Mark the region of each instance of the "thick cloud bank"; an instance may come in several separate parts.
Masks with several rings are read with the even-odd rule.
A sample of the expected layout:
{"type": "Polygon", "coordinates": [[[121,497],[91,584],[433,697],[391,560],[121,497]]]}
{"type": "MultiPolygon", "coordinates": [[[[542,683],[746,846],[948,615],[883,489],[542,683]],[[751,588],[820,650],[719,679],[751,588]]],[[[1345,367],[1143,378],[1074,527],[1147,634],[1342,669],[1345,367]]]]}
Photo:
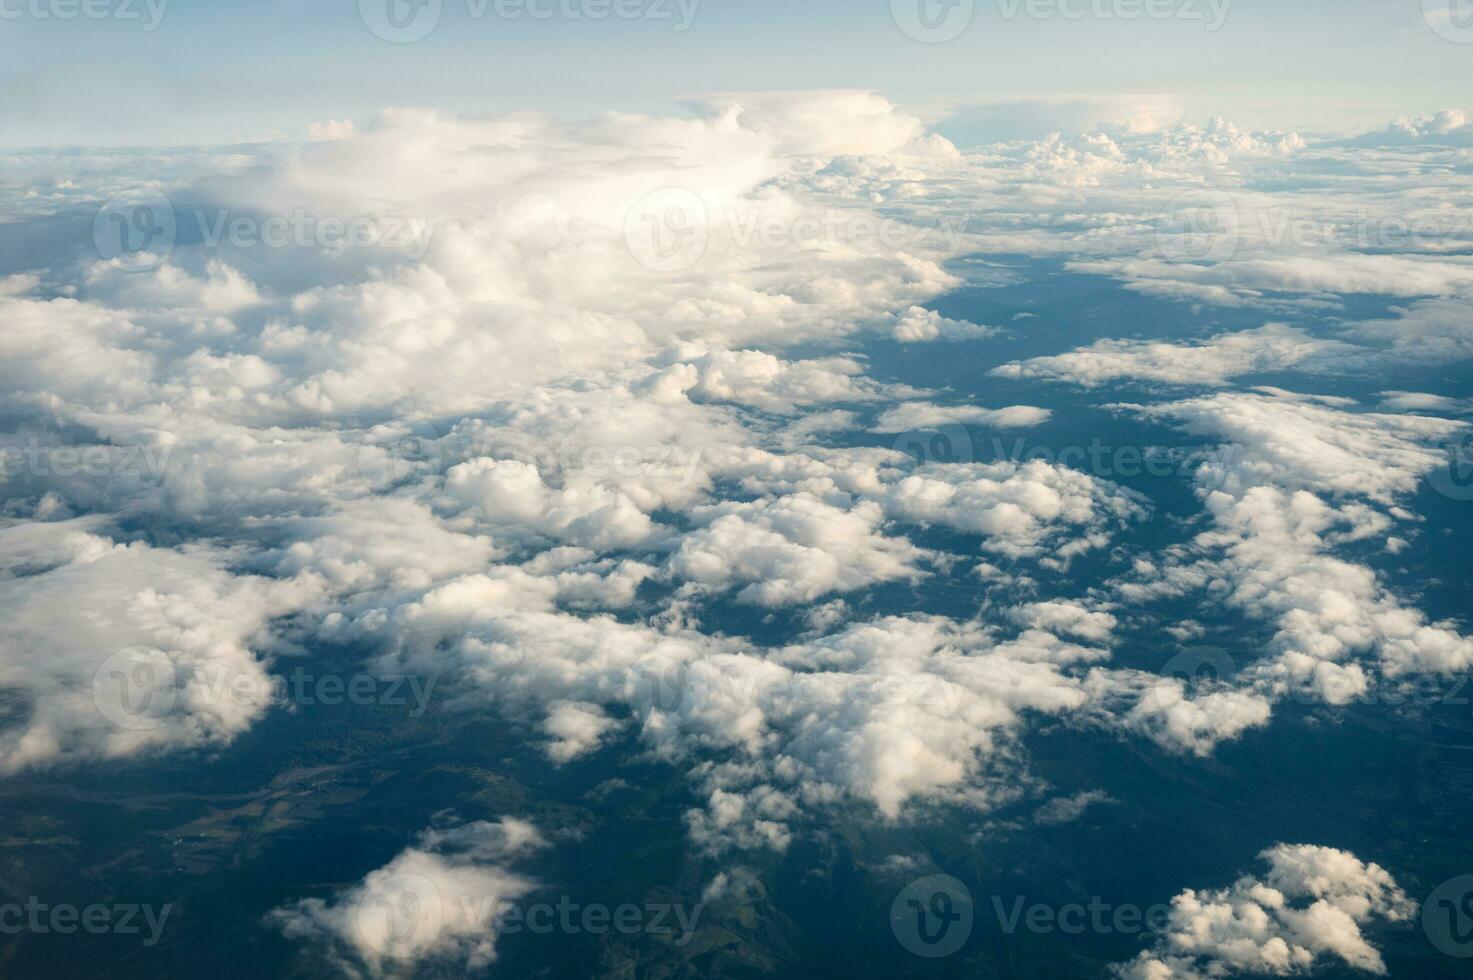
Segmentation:
{"type": "MultiPolygon", "coordinates": [[[[1473,263],[1425,199],[1455,168],[1464,124],[1435,120],[1354,146],[1214,124],[1128,127],[960,151],[875,93],[841,92],[712,96],[675,117],[611,114],[574,125],[529,112],[475,119],[397,108],[366,125],[322,127],[308,143],[171,154],[147,174],[112,163],[105,179],[0,197],[38,262],[0,281],[0,447],[5,453],[0,602],[12,626],[0,649],[0,771],[224,747],[273,711],[267,692],[280,657],[326,642],[358,645],[372,670],[443,675],[454,708],[522,721],[548,763],[577,766],[602,753],[677,766],[700,800],[684,817],[698,849],[777,848],[845,805],[893,822],[938,803],[985,808],[1026,793],[1025,734],[1041,723],[1202,755],[1273,720],[1273,706],[1297,688],[1342,705],[1378,676],[1453,672],[1473,665],[1473,644],[1457,622],[1435,622],[1347,550],[1376,540],[1393,553],[1418,533],[1410,500],[1465,429],[1458,397],[1387,391],[1385,407],[1238,384],[1265,371],[1313,379],[1468,356],[1473,263]],[[1031,328],[944,317],[925,305],[960,285],[968,252],[1028,254],[1193,308],[1251,309],[1259,326],[1170,338],[1110,337],[1005,364],[987,382],[1035,391],[976,402],[883,378],[860,341],[946,358],[1031,328]],[[1028,434],[1070,421],[1038,397],[1062,384],[1122,388],[1118,416],[1198,441],[1204,450],[1190,540],[1148,552],[1122,540],[1158,515],[1152,499],[1108,475],[1047,460],[916,459],[893,447],[939,427],[1028,434]],[[1117,636],[1143,605],[1196,595],[1274,627],[1271,648],[1235,675],[1201,683],[1116,665],[1117,636]],[[1350,154],[1374,171],[1406,155],[1404,137],[1420,140],[1415,165],[1383,196],[1314,190],[1350,154]],[[1345,219],[1373,205],[1370,222],[1403,211],[1435,225],[1395,249],[1344,238],[1345,219]],[[1384,314],[1315,331],[1288,321],[1368,294],[1397,298],[1384,314]],[[968,595],[951,616],[891,607],[887,598],[946,587],[968,595]],[[62,211],[106,202],[81,247],[62,211]],[[714,628],[741,609],[765,641],[714,628]],[[142,223],[148,245],[124,249],[107,236],[142,223]]],[[[405,873],[512,897],[525,883],[496,864],[426,844],[401,855],[405,873]]],[[[300,907],[286,918],[292,934],[325,937],[369,973],[388,962],[343,923],[353,896],[300,907]]],[[[454,922],[422,955],[485,963],[495,942],[454,922]]]]}

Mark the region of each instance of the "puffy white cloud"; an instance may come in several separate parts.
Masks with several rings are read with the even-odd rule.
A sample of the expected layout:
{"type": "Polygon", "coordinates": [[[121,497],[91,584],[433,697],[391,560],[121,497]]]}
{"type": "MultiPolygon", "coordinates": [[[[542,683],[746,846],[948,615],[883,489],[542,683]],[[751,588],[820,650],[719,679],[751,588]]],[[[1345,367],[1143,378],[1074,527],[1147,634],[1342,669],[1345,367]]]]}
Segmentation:
{"type": "Polygon", "coordinates": [[[1359,495],[1384,504],[1414,491],[1422,478],[1442,464],[1444,456],[1433,444],[1463,430],[1465,423],[1423,417],[1347,411],[1345,405],[1268,389],[1261,393],[1228,393],[1140,408],[1139,413],[1149,418],[1178,420],[1188,432],[1218,439],[1239,448],[1211,459],[1198,478],[1207,486],[1218,486],[1234,495],[1259,485],[1340,495],[1359,495]]]}
{"type": "Polygon", "coordinates": [[[1381,976],[1388,973],[1380,952],[1365,939],[1361,927],[1378,920],[1407,921],[1416,908],[1381,866],[1363,862],[1349,852],[1328,847],[1278,844],[1259,855],[1269,868],[1261,879],[1247,874],[1225,889],[1197,891],[1190,888],[1173,899],[1170,919],[1151,950],[1114,969],[1117,975],[1128,980],[1212,980],[1239,975],[1300,976],[1340,965],[1381,976]]]}
{"type": "Polygon", "coordinates": [[[1430,116],[1401,118],[1394,121],[1381,131],[1369,133],[1348,141],[1352,145],[1362,147],[1414,147],[1443,146],[1464,147],[1473,146],[1473,121],[1460,109],[1447,109],[1430,116]]]}
{"type": "MultiPolygon", "coordinates": [[[[872,405],[884,431],[950,424],[1038,425],[1046,409],[938,405],[936,395],[872,381],[860,356],[783,351],[874,329],[904,341],[978,339],[990,330],[919,307],[961,281],[942,265],[960,246],[1073,257],[1073,266],[1198,301],[1331,304],[1327,289],[1443,296],[1400,312],[1411,336],[1456,353],[1469,266],[1462,255],[1290,255],[1248,235],[1242,256],[1220,262],[1166,261],[1158,218],[1175,197],[1227,183],[1255,215],[1265,200],[1240,193],[1254,175],[1307,165],[1297,136],[1168,126],[1150,105],[1105,132],[960,153],[875,94],[829,93],[719,96],[683,118],[613,115],[571,126],[532,113],[473,119],[396,109],[365,128],[323,127],[317,141],[231,160],[220,178],[172,188],[187,222],[189,205],[401,221],[423,235],[364,248],[206,249],[184,244],[156,271],[131,275],[107,261],[2,281],[4,406],[52,439],[170,451],[151,478],[29,476],[6,512],[34,519],[112,512],[221,546],[117,544],[88,524],[71,545],[23,523],[5,532],[26,571],[5,582],[26,629],[51,630],[61,592],[104,611],[55,637],[95,629],[158,648],[191,678],[219,658],[252,680],[265,676],[255,640],[277,615],[306,611],[301,629],[371,645],[379,668],[453,674],[458,708],[519,714],[557,762],[595,750],[622,726],[648,755],[682,766],[704,803],[687,822],[703,847],[783,847],[811,815],[857,799],[888,819],[938,801],[984,806],[1018,794],[1017,737],[1038,716],[1100,721],[1176,749],[1200,752],[1265,720],[1284,679],[1257,671],[1242,686],[1203,687],[1107,667],[1118,608],[1099,597],[982,604],[974,621],[880,617],[831,596],[922,578],[959,560],[914,546],[905,528],[935,524],[977,536],[981,552],[1057,570],[1148,512],[1142,498],[1095,477],[1046,462],[915,466],[897,451],[816,446],[829,434],[863,427],[843,406],[872,405]],[[719,595],[795,613],[814,632],[775,649],[699,631],[703,600],[719,595]],[[227,563],[283,575],[277,583],[226,571],[227,563]],[[883,222],[907,233],[899,243],[863,231],[883,222]],[[659,245],[701,245],[664,264],[659,245]]],[[[1242,395],[1162,407],[1152,416],[1247,449],[1203,471],[1203,499],[1215,527],[1189,556],[1110,595],[1135,600],[1192,582],[1229,582],[1231,600],[1281,623],[1272,669],[1349,682],[1368,648],[1386,665],[1463,663],[1463,638],[1387,597],[1372,575],[1329,554],[1336,545],[1389,531],[1397,506],[1427,471],[1447,422],[1355,412],[1326,402],[1242,395]]],[[[39,670],[20,647],[3,648],[4,685],[36,705],[29,742],[6,729],[6,758],[45,761],[225,742],[261,715],[253,701],[226,714],[191,690],[160,734],[117,736],[67,696],[95,664],[67,652],[39,670]]],[[[1065,356],[1068,376],[1219,383],[1246,371],[1349,356],[1347,345],[1269,326],[1178,347],[1117,341],[1065,356]]],[[[344,924],[353,893],[293,912],[293,922],[369,972],[396,965],[344,924]]],[[[487,886],[488,863],[428,839],[400,857],[453,894],[487,886]]],[[[458,923],[411,955],[482,963],[495,941],[458,923]]],[[[1357,345],[1397,351],[1393,323],[1345,330],[1357,345]]],[[[978,587],[1038,587],[984,562],[978,587]]],[[[1385,206],[1398,209],[1429,180],[1419,172],[1385,206]]],[[[1436,157],[1438,188],[1457,176],[1436,157]]]]}
{"type": "Polygon", "coordinates": [[[996,328],[944,317],[935,311],[916,306],[910,308],[898,317],[892,330],[893,337],[897,340],[909,343],[937,341],[961,341],[987,338],[998,333],[996,328]]]}
{"type": "Polygon", "coordinates": [[[1013,622],[1034,629],[1042,629],[1053,633],[1069,635],[1097,643],[1108,643],[1118,623],[1116,617],[1105,611],[1093,610],[1078,602],[1069,600],[1050,600],[1017,607],[1008,612],[1013,622]]]}
{"type": "Polygon", "coordinates": [[[445,830],[430,829],[421,834],[418,843],[329,900],[311,897],[272,911],[267,919],[289,938],[315,944],[350,976],[406,976],[437,966],[476,971],[495,961],[499,921],[510,905],[536,888],[536,881],[509,870],[505,865],[547,845],[534,826],[524,821],[506,818],[496,822],[481,821],[445,830]]]}
{"type": "Polygon", "coordinates": [[[543,729],[553,739],[546,747],[547,755],[556,762],[564,763],[595,750],[607,734],[618,727],[618,723],[609,717],[600,705],[574,702],[556,702],[551,705],[543,729]]]}
{"type": "Polygon", "coordinates": [[[15,524],[0,530],[0,606],[8,625],[0,645],[0,689],[20,702],[19,720],[0,731],[0,772],[68,761],[125,757],[146,752],[224,745],[248,729],[269,708],[271,689],[265,663],[256,651],[266,645],[269,623],[310,597],[311,589],[294,582],[274,582],[226,571],[228,556],[199,547],[176,550],[116,542],[103,534],[102,521],[83,519],[68,522],[15,524]]]}
{"type": "Polygon", "coordinates": [[[1269,324],[1257,329],[1218,335],[1196,344],[1183,344],[1160,341],[1103,340],[1063,355],[1035,358],[994,369],[993,374],[1004,377],[1061,380],[1093,387],[1124,379],[1136,379],[1174,385],[1223,386],[1238,375],[1298,369],[1348,368],[1364,361],[1366,352],[1341,342],[1316,339],[1300,329],[1281,324],[1269,324]]]}
{"type": "Polygon", "coordinates": [[[1106,543],[1112,528],[1145,515],[1144,500],[1129,491],[1085,473],[1038,460],[1023,463],[1003,462],[988,464],[934,464],[923,467],[885,489],[883,499],[886,511],[897,519],[918,523],[939,524],[982,537],[982,549],[1015,558],[1039,555],[1047,547],[1053,556],[1044,563],[1055,565],[1106,543]]]}
{"type": "Polygon", "coordinates": [[[1272,713],[1272,699],[1256,691],[1234,689],[1229,682],[1200,685],[1191,690],[1183,679],[1139,672],[1095,670],[1085,684],[1096,708],[1103,711],[1108,724],[1145,736],[1168,751],[1207,756],[1222,742],[1234,740],[1246,731],[1268,724],[1272,713]]]}
{"type": "Polygon", "coordinates": [[[946,406],[925,402],[907,402],[886,410],[871,427],[872,431],[886,433],[933,429],[955,424],[973,425],[1003,429],[1032,427],[1046,423],[1052,416],[1051,410],[1030,406],[1010,406],[1000,409],[988,409],[976,406],[946,406]]]}
{"type": "Polygon", "coordinates": [[[701,104],[723,116],[732,114],[743,127],[775,140],[778,154],[801,156],[885,155],[902,149],[923,135],[924,128],[920,120],[899,111],[887,100],[874,92],[851,90],[786,93],[737,93],[704,99],[701,104]]]}
{"type": "MultiPolygon", "coordinates": [[[[1473,642],[1452,623],[1434,623],[1390,593],[1372,569],[1332,554],[1335,546],[1387,534],[1394,521],[1411,517],[1397,502],[1414,491],[1424,476],[1444,463],[1433,443],[1463,429],[1463,423],[1424,417],[1350,411],[1351,406],[1277,392],[1263,394],[1225,394],[1139,409],[1145,416],[1182,420],[1190,431],[1231,440],[1232,449],[1206,461],[1197,472],[1199,492],[1215,527],[1194,539],[1198,557],[1145,570],[1144,581],[1121,588],[1126,599],[1173,594],[1210,585],[1223,601],[1278,624],[1272,657],[1254,664],[1240,681],[1256,687],[1251,715],[1242,703],[1230,711],[1229,735],[1262,713],[1262,698],[1279,698],[1293,688],[1335,705],[1347,703],[1367,689],[1370,679],[1361,658],[1391,676],[1415,672],[1455,673],[1473,664],[1473,642]]],[[[1175,708],[1193,727],[1197,724],[1182,708],[1175,708]]],[[[1203,728],[1204,734],[1225,730],[1214,724],[1203,728]]],[[[1180,700],[1168,689],[1165,701],[1180,700]]]]}
{"type": "Polygon", "coordinates": [[[701,399],[735,402],[774,412],[791,413],[799,407],[834,402],[866,402],[909,393],[912,389],[893,387],[888,390],[862,377],[863,365],[854,359],[841,357],[789,362],[768,353],[749,351],[714,351],[689,362],[694,371],[681,377],[676,369],[669,373],[689,383],[687,390],[701,399]]]}
{"type": "Polygon", "coordinates": [[[446,491],[453,498],[476,511],[491,527],[527,527],[560,541],[599,548],[627,547],[642,542],[654,531],[650,519],[628,496],[599,485],[553,489],[544,484],[537,466],[516,460],[478,459],[452,467],[446,474],[446,491]]]}
{"type": "Polygon", "coordinates": [[[829,592],[850,592],[876,583],[901,579],[916,581],[924,575],[915,565],[926,553],[903,539],[888,537],[883,533],[884,509],[875,502],[862,502],[843,510],[806,493],[747,503],[724,503],[696,509],[691,517],[700,527],[684,536],[668,567],[671,576],[699,590],[738,589],[737,600],[765,606],[783,606],[812,601],[829,592]]]}

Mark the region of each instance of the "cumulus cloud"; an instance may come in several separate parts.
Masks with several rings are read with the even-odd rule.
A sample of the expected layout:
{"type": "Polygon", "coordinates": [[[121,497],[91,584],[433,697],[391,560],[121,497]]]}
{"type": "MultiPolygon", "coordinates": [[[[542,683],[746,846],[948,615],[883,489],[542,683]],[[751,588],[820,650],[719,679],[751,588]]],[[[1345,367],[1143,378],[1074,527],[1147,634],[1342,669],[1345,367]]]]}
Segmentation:
{"type": "Polygon", "coordinates": [[[862,502],[843,510],[806,493],[750,503],[725,503],[697,509],[691,515],[700,527],[686,536],[668,564],[673,577],[703,591],[738,588],[737,600],[767,606],[782,606],[811,601],[831,592],[849,592],[881,582],[903,579],[915,581],[925,574],[916,565],[925,552],[904,540],[883,534],[884,510],[878,503],[862,502]]]}
{"type": "Polygon", "coordinates": [[[8,772],[67,761],[124,757],[140,753],[228,744],[268,710],[271,691],[264,658],[256,652],[268,643],[270,620],[291,611],[312,592],[309,588],[230,573],[226,556],[201,547],[177,550],[112,540],[99,520],[85,519],[55,523],[20,523],[0,529],[0,604],[8,625],[0,647],[0,689],[19,702],[19,721],[0,729],[0,771],[8,772]]]}
{"type": "Polygon", "coordinates": [[[1402,922],[1412,917],[1416,908],[1381,866],[1363,862],[1349,852],[1328,847],[1278,844],[1259,855],[1269,869],[1261,879],[1246,874],[1224,890],[1186,890],[1172,900],[1171,917],[1151,950],[1115,968],[1116,975],[1129,980],[1213,980],[1237,975],[1302,976],[1338,965],[1381,976],[1388,973],[1380,952],[1363,936],[1362,927],[1380,921],[1402,922]]]}
{"type": "Polygon", "coordinates": [[[1148,566],[1142,580],[1121,587],[1127,599],[1182,593],[1216,582],[1223,601],[1278,624],[1273,657],[1255,664],[1245,680],[1254,686],[1252,714],[1232,710],[1230,732],[1263,715],[1263,697],[1279,698],[1292,688],[1332,704],[1346,704],[1370,687],[1364,657],[1390,677],[1415,672],[1456,673],[1473,663],[1473,641],[1454,623],[1433,621],[1392,594],[1373,569],[1333,554],[1335,546],[1388,534],[1393,522],[1411,517],[1398,503],[1445,460],[1435,442],[1463,429],[1464,423],[1425,417],[1352,411],[1355,405],[1270,391],[1262,394],[1225,394],[1139,409],[1149,417],[1180,420],[1191,431],[1231,440],[1232,449],[1204,462],[1197,472],[1198,489],[1215,528],[1196,537],[1197,557],[1176,556],[1163,567],[1148,566]]]}
{"type": "Polygon", "coordinates": [[[1003,429],[1033,427],[1047,422],[1052,416],[1051,410],[1030,406],[1011,406],[1000,409],[987,409],[975,406],[946,406],[925,402],[909,402],[889,408],[877,419],[871,428],[874,432],[891,433],[939,428],[955,424],[973,425],[1003,429]]]}
{"type": "Polygon", "coordinates": [[[898,317],[892,330],[893,337],[899,341],[909,343],[939,341],[961,341],[987,338],[998,333],[996,328],[944,317],[935,311],[916,306],[910,308],[898,317]]]}
{"type": "Polygon", "coordinates": [[[1300,329],[1281,324],[1269,324],[1259,329],[1219,335],[1193,345],[1159,341],[1103,340],[1067,354],[1036,358],[995,368],[992,373],[1000,377],[1062,380],[1093,387],[1124,379],[1141,380],[1173,385],[1223,386],[1239,375],[1299,369],[1312,370],[1332,365],[1343,368],[1363,362],[1365,352],[1341,342],[1316,339],[1300,329]]]}
{"type": "MultiPolygon", "coordinates": [[[[700,847],[785,847],[811,815],[858,800],[887,820],[938,802],[984,807],[1017,795],[1020,735],[1035,718],[1078,717],[1195,753],[1264,723],[1289,678],[1312,677],[1326,692],[1352,689],[1370,650],[1387,671],[1468,663],[1467,640],[1389,595],[1375,575],[1332,551],[1389,532],[1455,423],[1273,393],[1233,393],[1139,410],[1141,415],[1238,448],[1203,467],[1198,482],[1210,531],[1130,579],[1072,598],[1040,596],[1033,570],[1061,571],[1151,512],[1142,496],[1087,473],[1038,461],[917,465],[895,450],[833,446],[833,434],[950,425],[1039,426],[1047,409],[942,405],[935,394],[875,380],[849,345],[865,330],[905,342],[982,339],[993,331],[922,307],[962,281],[944,265],[960,248],[1061,257],[1141,289],[1196,301],[1331,308],[1337,290],[1419,298],[1388,321],[1349,325],[1333,341],[1278,325],[1174,345],[1118,340],[1010,367],[1015,377],[1182,382],[1219,387],[1252,370],[1344,363],[1359,350],[1465,352],[1469,264],[1462,254],[1288,254],[1260,234],[1218,262],[1181,254],[1158,220],[1175,198],[1226,184],[1254,215],[1266,201],[1245,191],[1255,175],[1311,166],[1299,136],[1172,124],[1170,106],[1126,106],[1103,129],[962,153],[873,92],[720,95],[677,117],[613,114],[573,125],[528,112],[473,119],[394,109],[365,126],[322,125],[308,142],[242,152],[206,180],[132,180],[132,189],[166,187],[186,222],[193,207],[395,221],[425,234],[360,248],[178,247],[151,272],[90,258],[0,281],[0,381],[11,446],[44,432],[47,445],[153,452],[160,465],[143,472],[6,474],[7,607],[24,641],[0,647],[0,686],[26,710],[0,737],[7,767],[225,744],[263,716],[264,703],[215,704],[202,682],[218,667],[260,683],[274,618],[323,640],[362,643],[376,669],[453,675],[455,709],[519,715],[556,763],[624,742],[685,772],[701,802],[685,818],[700,847]],[[1208,583],[1227,582],[1227,601],[1280,624],[1270,661],[1216,687],[1110,667],[1120,606],[1208,583]],[[143,690],[177,695],[143,733],[103,724],[87,688],[102,656],[124,644],[144,649],[122,662],[124,678],[175,678],[143,690]],[[878,585],[923,583],[967,560],[986,596],[964,619],[889,616],[868,606],[878,585]],[[765,645],[700,629],[708,606],[727,600],[782,611],[809,632],[765,645]],[[987,562],[917,546],[908,536],[931,526],[957,531],[987,562]],[[882,221],[909,231],[900,242],[861,232],[882,221]]],[[[525,886],[495,854],[428,838],[401,856],[408,874],[509,897],[525,886]]],[[[334,900],[298,907],[283,919],[368,973],[404,965],[350,928],[347,909],[378,885],[368,880],[334,900]]],[[[496,940],[445,911],[448,927],[408,958],[485,963],[496,940]]],[[[1429,185],[1419,172],[1384,204],[1394,211],[1429,185]]],[[[1438,182],[1456,179],[1446,156],[1431,157],[1438,182]]],[[[57,188],[56,206],[90,202],[57,188]]]]}
{"type": "Polygon", "coordinates": [[[556,762],[564,763],[595,750],[607,734],[618,727],[618,721],[609,718],[600,705],[574,702],[557,702],[549,706],[548,715],[542,728],[552,739],[545,748],[548,756],[556,762]]]}
{"type": "Polygon", "coordinates": [[[1111,529],[1145,515],[1145,501],[1129,491],[1079,471],[1036,460],[1023,463],[1003,462],[991,464],[935,464],[924,467],[887,488],[883,498],[886,510],[897,519],[918,523],[938,524],[982,537],[982,549],[1012,557],[1038,556],[1047,545],[1054,557],[1045,561],[1055,565],[1108,542],[1111,529]]]}
{"type": "Polygon", "coordinates": [[[266,918],[289,938],[317,946],[351,976],[387,977],[416,975],[434,965],[476,972],[496,960],[497,925],[510,904],[537,888],[535,881],[508,869],[507,864],[547,845],[535,827],[524,821],[506,818],[495,822],[480,821],[444,830],[430,829],[421,834],[418,843],[330,899],[308,898],[273,911],[266,918]]]}

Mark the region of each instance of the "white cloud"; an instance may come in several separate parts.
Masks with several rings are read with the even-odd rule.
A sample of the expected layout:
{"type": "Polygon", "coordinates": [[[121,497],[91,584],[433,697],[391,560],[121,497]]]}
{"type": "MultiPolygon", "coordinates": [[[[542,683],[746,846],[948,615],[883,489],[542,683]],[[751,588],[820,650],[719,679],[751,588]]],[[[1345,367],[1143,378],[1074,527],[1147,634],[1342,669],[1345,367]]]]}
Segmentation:
{"type": "Polygon", "coordinates": [[[1058,797],[1048,801],[1034,812],[1033,819],[1035,823],[1044,826],[1061,826],[1079,820],[1087,810],[1094,806],[1116,802],[1103,790],[1082,791],[1070,797],[1058,797]]]}
{"type": "Polygon", "coordinates": [[[885,489],[883,499],[886,511],[895,519],[924,524],[939,524],[982,537],[982,549],[1016,558],[1039,555],[1047,546],[1053,555],[1045,562],[1056,565],[1108,541],[1111,528],[1145,515],[1144,500],[1124,489],[1079,471],[1036,460],[1030,462],[957,465],[933,464],[922,468],[885,489]]]}
{"type": "Polygon", "coordinates": [[[1425,417],[1369,413],[1282,392],[1227,394],[1137,409],[1149,417],[1181,420],[1190,431],[1231,441],[1233,449],[1205,462],[1197,472],[1198,489],[1215,527],[1194,540],[1195,556],[1147,568],[1141,581],[1120,588],[1126,599],[1181,593],[1213,583],[1222,601],[1278,624],[1271,657],[1255,664],[1242,681],[1256,686],[1254,714],[1262,714],[1262,697],[1281,698],[1291,689],[1333,704],[1345,704],[1369,688],[1370,678],[1362,658],[1392,677],[1413,672],[1455,673],[1473,664],[1473,642],[1452,623],[1433,623],[1391,593],[1371,568],[1333,555],[1335,546],[1387,535],[1394,522],[1412,517],[1397,503],[1444,461],[1434,442],[1462,429],[1463,423],[1425,417]]]}
{"type": "Polygon", "coordinates": [[[1124,379],[1137,379],[1172,385],[1223,386],[1235,377],[1246,374],[1335,367],[1345,369],[1364,362],[1366,352],[1344,343],[1316,339],[1299,329],[1281,324],[1269,324],[1257,329],[1218,335],[1198,343],[1184,344],[1162,341],[1104,340],[1063,355],[1036,358],[995,368],[992,373],[1000,377],[1062,380],[1093,387],[1124,379]]]}
{"type": "Polygon", "coordinates": [[[738,588],[737,600],[770,607],[809,602],[831,592],[849,592],[888,580],[919,580],[924,574],[916,566],[926,553],[905,540],[883,534],[884,510],[874,502],[863,502],[843,510],[805,493],[749,503],[725,503],[697,509],[691,514],[699,528],[685,536],[669,563],[669,572],[678,580],[703,591],[738,588]]]}
{"type": "Polygon", "coordinates": [[[534,890],[536,882],[508,869],[505,864],[547,845],[535,828],[524,821],[506,818],[496,822],[481,821],[446,830],[426,830],[417,843],[330,900],[312,897],[273,911],[267,919],[291,939],[316,944],[350,976],[394,976],[415,974],[435,964],[461,970],[478,971],[495,961],[499,919],[512,903],[534,890]]]}
{"type": "Polygon", "coordinates": [[[574,702],[555,702],[549,706],[548,716],[542,728],[553,740],[546,745],[546,753],[555,762],[564,763],[595,750],[607,734],[618,727],[618,722],[608,717],[600,705],[574,702]]]}
{"type": "Polygon", "coordinates": [[[931,429],[957,424],[973,425],[1003,429],[1032,427],[1046,423],[1052,416],[1051,410],[1030,406],[1010,406],[1000,409],[987,409],[975,406],[944,406],[926,402],[907,402],[886,410],[871,427],[871,431],[889,433],[931,429]]]}
{"type": "Polygon", "coordinates": [[[1238,975],[1301,976],[1341,965],[1380,976],[1388,973],[1380,952],[1365,939],[1361,927],[1379,920],[1406,921],[1416,909],[1386,871],[1374,863],[1364,863],[1346,851],[1325,847],[1279,844],[1259,855],[1269,868],[1264,878],[1245,876],[1226,889],[1200,891],[1188,889],[1173,899],[1170,919],[1152,949],[1114,971],[1125,980],[1214,980],[1238,975]]]}
{"type": "Polygon", "coordinates": [[[950,341],[961,341],[987,338],[998,333],[996,328],[944,317],[935,311],[916,306],[910,308],[898,317],[892,330],[892,335],[896,340],[908,343],[930,342],[939,340],[950,341]]]}
{"type": "Polygon", "coordinates": [[[176,550],[116,542],[102,534],[102,522],[85,519],[54,524],[26,523],[0,529],[4,565],[0,572],[0,604],[7,626],[0,648],[0,688],[18,696],[25,710],[19,723],[0,731],[0,772],[58,763],[227,744],[267,711],[272,690],[264,661],[255,651],[266,644],[269,622],[312,595],[309,587],[229,573],[225,556],[200,547],[176,550]]]}

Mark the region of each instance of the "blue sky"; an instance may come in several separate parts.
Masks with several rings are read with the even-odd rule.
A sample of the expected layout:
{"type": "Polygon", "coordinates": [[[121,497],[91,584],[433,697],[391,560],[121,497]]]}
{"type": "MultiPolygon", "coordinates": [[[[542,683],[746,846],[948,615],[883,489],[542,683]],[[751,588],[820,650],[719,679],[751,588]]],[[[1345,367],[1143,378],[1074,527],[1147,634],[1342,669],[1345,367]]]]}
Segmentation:
{"type": "MultiPolygon", "coordinates": [[[[1183,16],[1100,19],[1091,10],[1133,0],[1063,0],[1078,17],[1007,0],[977,0],[968,28],[946,43],[918,43],[898,29],[888,1],[787,3],[770,0],[700,0],[687,30],[674,29],[682,14],[670,0],[671,18],[583,20],[469,15],[471,0],[446,0],[436,29],[415,44],[389,44],[366,30],[356,0],[267,0],[246,4],[204,0],[169,0],[152,32],[146,0],[90,0],[98,11],[137,10],[138,19],[53,15],[74,0],[0,0],[1,143],[5,145],[210,143],[299,135],[311,121],[346,117],[361,121],[385,106],[431,106],[470,114],[534,107],[574,118],[610,109],[663,111],[681,97],[717,90],[864,87],[878,89],[907,109],[936,120],[960,105],[1027,100],[1171,98],[1193,119],[1222,114],[1241,125],[1318,130],[1377,126],[1402,113],[1426,113],[1459,104],[1447,81],[1467,71],[1473,47],[1446,39],[1429,28],[1420,3],[1377,0],[1227,0],[1219,30],[1207,29],[1217,16],[1208,0],[1154,0],[1183,16]]],[[[1028,112],[1031,129],[1092,119],[1091,114],[1028,112]]],[[[975,126],[956,132],[965,141],[992,135],[975,126]]]]}

